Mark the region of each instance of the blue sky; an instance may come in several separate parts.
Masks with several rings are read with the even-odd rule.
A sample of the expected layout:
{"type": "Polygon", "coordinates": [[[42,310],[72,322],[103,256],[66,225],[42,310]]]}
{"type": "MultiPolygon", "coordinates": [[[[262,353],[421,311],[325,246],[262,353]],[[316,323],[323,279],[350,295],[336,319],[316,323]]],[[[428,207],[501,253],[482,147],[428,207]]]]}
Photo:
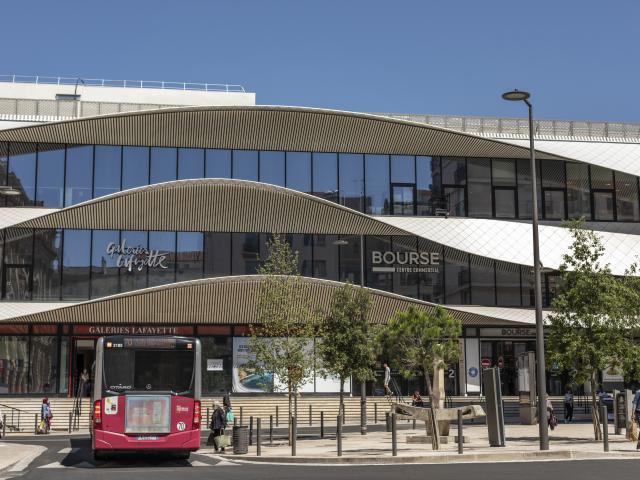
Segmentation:
{"type": "Polygon", "coordinates": [[[0,73],[63,75],[99,78],[161,80],[241,84],[257,94],[257,103],[314,106],[358,111],[513,116],[525,116],[522,106],[501,101],[500,93],[514,87],[532,92],[537,118],[640,121],[640,6],[639,0],[542,0],[525,2],[516,0],[381,1],[375,0],[226,0],[112,0],[100,2],[83,0],[25,0],[1,3],[0,73]]]}

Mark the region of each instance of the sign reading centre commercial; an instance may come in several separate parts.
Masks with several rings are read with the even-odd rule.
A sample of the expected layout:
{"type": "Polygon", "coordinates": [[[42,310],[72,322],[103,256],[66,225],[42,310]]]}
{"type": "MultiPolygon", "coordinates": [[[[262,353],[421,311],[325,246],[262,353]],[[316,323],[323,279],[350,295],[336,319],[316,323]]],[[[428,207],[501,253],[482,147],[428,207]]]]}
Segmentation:
{"type": "Polygon", "coordinates": [[[440,252],[412,252],[372,251],[371,257],[372,271],[383,273],[439,273],[440,259],[440,252]]]}
{"type": "Polygon", "coordinates": [[[153,268],[158,268],[167,269],[168,267],[165,263],[168,253],[163,253],[158,250],[149,249],[140,245],[132,246],[126,245],[126,239],[122,239],[122,243],[118,244],[111,242],[107,245],[106,252],[111,258],[116,257],[116,266],[126,268],[131,272],[134,268],[140,271],[146,266],[153,268]]]}

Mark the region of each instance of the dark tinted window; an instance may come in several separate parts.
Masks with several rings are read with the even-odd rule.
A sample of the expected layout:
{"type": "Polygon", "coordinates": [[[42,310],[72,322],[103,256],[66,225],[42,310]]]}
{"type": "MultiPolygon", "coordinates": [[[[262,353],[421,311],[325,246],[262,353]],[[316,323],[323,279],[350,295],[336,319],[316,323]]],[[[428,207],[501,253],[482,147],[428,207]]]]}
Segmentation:
{"type": "Polygon", "coordinates": [[[286,157],[286,186],[289,188],[306,193],[311,192],[311,153],[303,152],[287,152],[286,157]]]}
{"type": "Polygon", "coordinates": [[[469,217],[492,217],[492,200],[491,177],[491,163],[489,159],[483,158],[470,158],[468,161],[468,175],[469,217]]]}
{"type": "Polygon", "coordinates": [[[202,278],[203,274],[203,234],[200,232],[177,232],[176,267],[177,281],[183,281],[202,278]]]}
{"type": "Polygon", "coordinates": [[[590,219],[591,213],[590,203],[589,174],[589,168],[587,164],[571,163],[566,163],[567,185],[567,196],[568,218],[578,218],[582,216],[586,217],[586,219],[590,219]]]}
{"type": "Polygon", "coordinates": [[[174,148],[165,148],[155,147],[151,149],[150,172],[150,184],[154,184],[176,180],[177,176],[177,150],[174,148]]]}
{"type": "Polygon", "coordinates": [[[10,149],[8,185],[20,191],[22,195],[6,197],[8,205],[25,206],[34,206],[35,194],[36,166],[36,159],[35,146],[11,144],[10,149]],[[26,149],[26,153],[21,152],[26,149]]]}
{"type": "Polygon", "coordinates": [[[110,243],[117,245],[120,243],[120,235],[119,231],[111,230],[93,230],[92,260],[91,264],[92,272],[91,296],[94,298],[115,294],[119,292],[119,274],[117,264],[118,254],[110,255],[106,251],[110,243]]]}
{"type": "Polygon", "coordinates": [[[258,151],[242,150],[234,150],[232,155],[233,161],[232,175],[234,179],[241,179],[245,180],[258,181],[258,151]]]}
{"type": "Polygon", "coordinates": [[[60,275],[62,248],[62,234],[60,229],[48,229],[44,230],[36,230],[34,240],[33,290],[33,300],[41,300],[43,301],[60,299],[60,275]]]}
{"type": "Polygon", "coordinates": [[[340,203],[350,208],[358,211],[362,211],[362,198],[364,193],[363,188],[364,184],[363,171],[363,155],[349,154],[339,154],[339,175],[340,203]]]}
{"type": "Polygon", "coordinates": [[[199,179],[205,177],[204,154],[204,149],[186,148],[180,148],[178,151],[178,180],[187,179],[199,179]]]}
{"type": "Polygon", "coordinates": [[[466,163],[464,158],[452,157],[442,157],[442,185],[462,185],[466,183],[466,163]]]}
{"type": "Polygon", "coordinates": [[[36,205],[51,208],[61,208],[63,204],[64,180],[64,173],[65,151],[64,147],[40,145],[38,155],[37,184],[37,192],[36,205]]]}
{"type": "Polygon", "coordinates": [[[64,300],[83,300],[89,298],[89,288],[90,284],[89,280],[91,235],[91,230],[65,230],[63,244],[63,268],[62,283],[63,287],[62,296],[64,300]]]}
{"type": "Polygon", "coordinates": [[[439,161],[436,159],[432,159],[431,157],[419,156],[416,159],[416,172],[417,176],[416,180],[417,188],[417,215],[433,215],[432,195],[434,194],[433,189],[433,184],[432,167],[433,163],[439,161]]]}
{"type": "Polygon", "coordinates": [[[231,178],[231,150],[222,150],[208,149],[205,156],[206,162],[205,174],[207,178],[231,178]]]}
{"type": "Polygon", "coordinates": [[[616,172],[615,176],[617,211],[617,221],[639,221],[638,200],[638,187],[637,178],[631,175],[619,172],[616,172]]]}
{"type": "Polygon", "coordinates": [[[145,147],[123,147],[123,154],[122,190],[125,190],[149,184],[149,148],[145,147]]]}
{"type": "Polygon", "coordinates": [[[95,149],[94,194],[94,198],[114,193],[120,191],[121,177],[121,158],[122,148],[118,146],[109,146],[97,145],[95,149]]]}
{"type": "Polygon", "coordinates": [[[151,231],[149,234],[149,250],[153,253],[157,253],[159,259],[163,259],[157,265],[148,267],[148,286],[154,286],[171,283],[175,282],[175,263],[176,233],[169,231],[151,231]]]}
{"type": "Polygon", "coordinates": [[[278,151],[260,151],[260,182],[281,186],[285,186],[285,153],[278,151]]]}
{"type": "Polygon", "coordinates": [[[313,194],[327,200],[338,202],[338,184],[337,177],[338,169],[337,154],[331,153],[313,153],[313,194]]]}
{"type": "Polygon", "coordinates": [[[391,181],[394,183],[415,183],[415,159],[413,156],[397,155],[391,155],[391,181]]]}
{"type": "Polygon", "coordinates": [[[366,176],[365,187],[365,203],[366,213],[377,215],[386,215],[390,213],[389,172],[389,155],[365,155],[365,172],[366,176]]]}

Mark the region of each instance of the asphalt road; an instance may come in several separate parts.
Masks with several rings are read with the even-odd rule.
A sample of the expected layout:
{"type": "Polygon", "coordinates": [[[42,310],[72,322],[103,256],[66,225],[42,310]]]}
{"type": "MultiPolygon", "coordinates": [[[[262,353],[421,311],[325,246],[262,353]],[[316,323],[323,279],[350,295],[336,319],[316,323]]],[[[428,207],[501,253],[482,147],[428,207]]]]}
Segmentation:
{"type": "Polygon", "coordinates": [[[250,463],[233,463],[213,455],[194,453],[189,461],[174,461],[152,456],[121,457],[115,460],[95,462],[92,458],[88,437],[36,437],[11,440],[20,443],[33,443],[45,446],[47,450],[24,471],[19,474],[0,473],[0,479],[19,478],[27,480],[59,480],[73,479],[112,480],[116,477],[127,479],[147,479],[151,480],[210,479],[214,477],[226,480],[243,479],[294,480],[335,479],[356,479],[379,480],[419,478],[459,480],[465,478],[499,480],[547,480],[575,478],[582,480],[601,480],[605,477],[620,480],[637,478],[640,467],[640,453],[638,460],[582,461],[558,461],[515,463],[430,465],[345,466],[291,465],[277,465],[250,463]]]}

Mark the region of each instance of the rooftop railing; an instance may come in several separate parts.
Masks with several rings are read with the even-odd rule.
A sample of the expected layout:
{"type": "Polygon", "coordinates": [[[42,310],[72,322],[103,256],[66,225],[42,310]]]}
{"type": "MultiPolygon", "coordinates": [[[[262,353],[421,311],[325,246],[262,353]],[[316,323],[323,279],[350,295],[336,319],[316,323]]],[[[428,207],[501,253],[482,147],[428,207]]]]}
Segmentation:
{"type": "MultiPolygon", "coordinates": [[[[393,118],[428,124],[436,126],[474,134],[481,134],[489,136],[519,136],[528,137],[528,118],[507,118],[436,115],[400,114],[382,113],[381,115],[393,118]]],[[[561,137],[580,137],[640,140],[640,124],[632,123],[558,120],[533,120],[536,136],[561,137]]]]}
{"type": "Polygon", "coordinates": [[[94,79],[79,77],[30,76],[26,75],[0,75],[0,82],[7,83],[25,83],[34,84],[83,86],[102,87],[131,88],[140,88],[193,91],[230,92],[245,92],[243,85],[179,82],[156,81],[140,80],[122,80],[94,79]]]}

